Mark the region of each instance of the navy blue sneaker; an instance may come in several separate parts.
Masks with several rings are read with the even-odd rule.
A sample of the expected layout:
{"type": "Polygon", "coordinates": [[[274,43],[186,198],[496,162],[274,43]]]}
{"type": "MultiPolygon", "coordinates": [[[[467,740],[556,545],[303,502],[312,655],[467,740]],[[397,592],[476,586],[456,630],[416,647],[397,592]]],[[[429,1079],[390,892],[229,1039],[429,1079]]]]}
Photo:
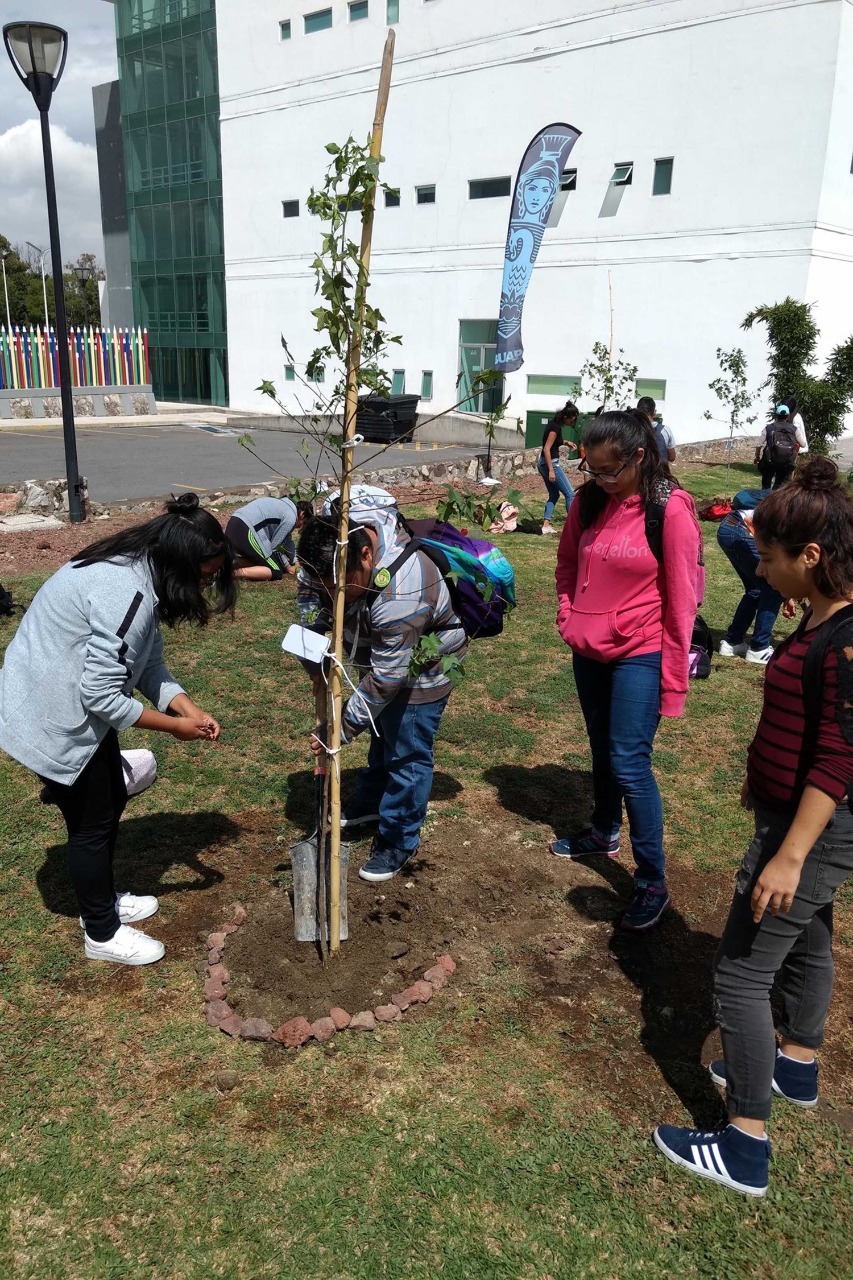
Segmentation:
{"type": "MultiPolygon", "coordinates": [[[[772,1088],[775,1094],[796,1105],[806,1108],[814,1108],[818,1101],[818,1065],[816,1059],[809,1063],[802,1063],[787,1057],[777,1048],[772,1088]]],[[[727,1085],[724,1059],[719,1059],[710,1064],[709,1071],[715,1084],[724,1089],[727,1085]]]]}
{"type": "Polygon", "coordinates": [[[619,832],[608,838],[589,827],[564,839],[551,841],[548,847],[551,854],[570,860],[581,860],[593,857],[607,856],[614,859],[618,856],[620,847],[619,832]]]}
{"type": "Polygon", "coordinates": [[[417,850],[408,851],[382,848],[378,848],[374,845],[371,857],[359,870],[359,877],[367,882],[380,883],[393,879],[406,864],[415,854],[417,850]]]}
{"type": "Polygon", "coordinates": [[[639,886],[635,888],[631,902],[618,923],[622,929],[635,932],[648,930],[657,924],[670,904],[671,900],[666,887],[639,886]]]}
{"type": "Polygon", "coordinates": [[[730,1124],[721,1131],[706,1132],[666,1125],[656,1128],[653,1135],[654,1142],[667,1159],[695,1174],[718,1182],[731,1189],[750,1196],[762,1197],[766,1194],[768,1183],[768,1169],[771,1152],[770,1142],[765,1138],[758,1139],[730,1124]]]}

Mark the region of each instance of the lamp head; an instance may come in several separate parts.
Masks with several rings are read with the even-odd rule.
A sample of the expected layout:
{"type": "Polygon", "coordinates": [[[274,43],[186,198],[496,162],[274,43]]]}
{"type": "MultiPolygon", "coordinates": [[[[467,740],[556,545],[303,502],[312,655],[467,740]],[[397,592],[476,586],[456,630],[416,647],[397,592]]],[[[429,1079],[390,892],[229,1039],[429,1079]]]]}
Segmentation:
{"type": "Polygon", "coordinates": [[[53,93],[63,73],[67,51],[68,36],[65,30],[48,24],[25,22],[7,23],[3,28],[3,39],[15,72],[31,93],[39,110],[44,113],[49,110],[53,93]]]}
{"type": "Polygon", "coordinates": [[[93,278],[94,272],[92,267],[83,265],[78,265],[73,267],[73,272],[81,285],[85,285],[93,278]]]}

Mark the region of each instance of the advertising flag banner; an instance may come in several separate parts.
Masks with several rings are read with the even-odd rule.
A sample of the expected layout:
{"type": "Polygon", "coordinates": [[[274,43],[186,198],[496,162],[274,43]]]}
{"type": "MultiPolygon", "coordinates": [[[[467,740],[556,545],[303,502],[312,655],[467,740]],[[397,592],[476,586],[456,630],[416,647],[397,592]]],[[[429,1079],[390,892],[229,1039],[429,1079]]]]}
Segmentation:
{"type": "Polygon", "coordinates": [[[558,123],[542,129],[527,148],[518,173],[512,203],[505,255],[495,366],[500,372],[511,372],[523,366],[522,313],[527,290],[545,230],[552,212],[567,160],[581,132],[569,125],[558,123]]]}

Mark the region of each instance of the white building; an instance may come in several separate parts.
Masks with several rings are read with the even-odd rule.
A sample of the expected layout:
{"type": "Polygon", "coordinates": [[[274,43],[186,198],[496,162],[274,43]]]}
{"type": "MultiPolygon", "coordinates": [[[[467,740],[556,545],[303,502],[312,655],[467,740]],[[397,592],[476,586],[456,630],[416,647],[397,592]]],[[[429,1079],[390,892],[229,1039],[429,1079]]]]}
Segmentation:
{"type": "Polygon", "coordinates": [[[395,22],[396,60],[384,140],[384,179],[400,189],[400,207],[379,206],[375,225],[371,298],[404,341],[391,357],[409,392],[430,393],[434,412],[455,403],[463,338],[487,359],[497,317],[512,181],[529,140],[549,122],[566,121],[583,131],[569,161],[577,176],[544,240],[527,298],[524,320],[525,367],[505,379],[512,417],[555,408],[597,340],[609,341],[612,307],[615,336],[681,441],[725,433],[723,425],[703,420],[704,410],[720,411],[707,383],[718,374],[715,348],[745,347],[754,385],[765,377],[764,330],[742,333],[739,324],[751,308],[791,296],[813,302],[825,352],[853,330],[848,298],[853,284],[853,12],[845,0],[619,0],[603,6],[586,0],[242,0],[239,5],[220,2],[217,11],[230,389],[231,406],[265,411],[270,405],[254,389],[269,377],[295,412],[298,384],[285,382],[280,334],[303,364],[314,346],[312,261],[322,228],[305,208],[309,189],[320,185],[328,159],[324,143],[369,135],[386,22],[395,22]],[[477,198],[469,183],[504,178],[494,198],[477,198]]]}

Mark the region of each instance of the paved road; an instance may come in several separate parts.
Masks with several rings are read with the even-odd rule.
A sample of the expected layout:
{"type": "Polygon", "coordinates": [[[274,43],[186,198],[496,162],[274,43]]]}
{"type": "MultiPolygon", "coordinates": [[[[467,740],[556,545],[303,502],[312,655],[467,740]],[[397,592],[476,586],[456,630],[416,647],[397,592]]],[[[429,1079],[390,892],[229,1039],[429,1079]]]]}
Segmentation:
{"type": "MultiPolygon", "coordinates": [[[[276,480],[272,471],[238,445],[239,431],[217,434],[192,426],[158,426],[153,422],[137,427],[77,426],[79,468],[88,481],[91,498],[99,502],[114,502],[155,497],[192,490],[201,493],[276,480]]],[[[65,469],[61,429],[22,425],[18,428],[0,431],[0,483],[15,483],[24,479],[62,477],[65,469]]],[[[299,452],[302,436],[274,431],[252,431],[254,451],[284,476],[297,477],[313,474],[319,448],[313,444],[307,461],[299,452]]],[[[474,455],[479,450],[457,446],[437,448],[424,444],[418,450],[413,444],[382,449],[377,445],[362,445],[356,451],[357,465],[374,458],[373,467],[413,465],[474,455]]],[[[337,468],[329,457],[320,472],[331,473],[337,468]]]]}

